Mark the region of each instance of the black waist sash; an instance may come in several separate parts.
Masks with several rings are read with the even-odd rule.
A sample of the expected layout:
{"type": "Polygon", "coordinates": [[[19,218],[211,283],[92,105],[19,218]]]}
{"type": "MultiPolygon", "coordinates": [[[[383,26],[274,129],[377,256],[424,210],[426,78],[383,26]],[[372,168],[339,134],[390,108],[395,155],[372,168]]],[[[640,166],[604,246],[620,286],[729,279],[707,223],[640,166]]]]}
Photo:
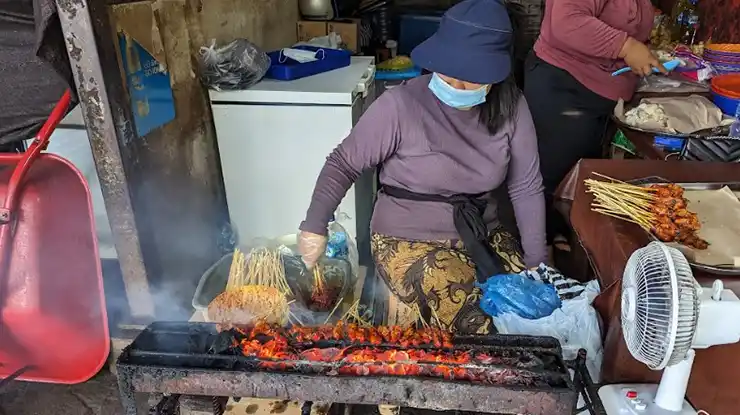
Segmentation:
{"type": "Polygon", "coordinates": [[[408,190],[392,186],[382,185],[382,192],[394,198],[414,201],[447,203],[453,206],[453,218],[455,227],[467,251],[471,257],[476,267],[477,280],[483,282],[492,276],[506,273],[502,260],[492,248],[488,240],[488,231],[483,219],[483,215],[488,203],[483,197],[489,192],[477,194],[459,194],[448,197],[436,195],[416,193],[408,190]]]}

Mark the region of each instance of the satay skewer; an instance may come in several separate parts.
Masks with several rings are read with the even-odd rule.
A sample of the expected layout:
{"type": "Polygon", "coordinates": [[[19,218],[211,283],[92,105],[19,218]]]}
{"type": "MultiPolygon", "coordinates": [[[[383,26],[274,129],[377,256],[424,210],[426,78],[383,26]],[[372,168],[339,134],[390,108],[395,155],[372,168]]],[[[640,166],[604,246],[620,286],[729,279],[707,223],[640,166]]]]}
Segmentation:
{"type": "Polygon", "coordinates": [[[587,188],[587,192],[593,194],[592,211],[636,224],[647,231],[653,233],[661,240],[665,242],[675,241],[699,249],[706,249],[708,243],[695,234],[701,226],[695,214],[686,209],[687,202],[683,195],[684,189],[678,185],[672,184],[658,184],[651,187],[641,187],[621,182],[600,174],[594,175],[606,178],[609,182],[590,179],[584,181],[587,188]]]}
{"type": "Polygon", "coordinates": [[[358,299],[342,316],[340,319],[342,321],[348,322],[350,318],[357,324],[365,328],[369,327],[373,327],[371,323],[362,318],[359,311],[359,306],[360,300],[358,299]]]}
{"type": "Polygon", "coordinates": [[[291,311],[289,311],[289,318],[293,320],[300,326],[304,326],[304,323],[291,311]]]}
{"type": "Polygon", "coordinates": [[[648,223],[633,219],[625,215],[615,214],[608,210],[604,209],[595,209],[592,211],[599,213],[622,220],[637,224],[642,228],[650,232],[651,227],[648,223]]]}
{"type": "Polygon", "coordinates": [[[435,309],[431,306],[429,307],[431,311],[432,317],[436,322],[437,326],[437,328],[441,329],[444,327],[443,326],[435,309]]]}
{"type": "Polygon", "coordinates": [[[324,323],[325,324],[327,324],[329,322],[331,318],[342,303],[344,299],[344,297],[341,297],[337,302],[336,304],[327,317],[324,323]]]}

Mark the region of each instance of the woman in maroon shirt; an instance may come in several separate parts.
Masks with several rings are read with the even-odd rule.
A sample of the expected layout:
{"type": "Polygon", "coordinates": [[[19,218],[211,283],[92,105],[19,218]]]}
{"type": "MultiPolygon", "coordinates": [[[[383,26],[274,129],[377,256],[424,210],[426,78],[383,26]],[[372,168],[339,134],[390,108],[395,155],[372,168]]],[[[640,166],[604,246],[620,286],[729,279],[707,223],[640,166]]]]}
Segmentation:
{"type": "Polygon", "coordinates": [[[548,207],[547,220],[548,243],[568,246],[562,235],[567,235],[567,226],[562,218],[552,209],[553,193],[572,167],[582,158],[597,158],[601,156],[603,138],[607,122],[618,99],[630,100],[640,76],[649,75],[654,68],[665,71],[645,44],[648,39],[653,24],[654,10],[650,0],[547,0],[544,17],[539,37],[525,67],[524,92],[530,108],[537,132],[541,167],[548,207]],[[614,77],[610,73],[625,66],[632,67],[632,73],[614,77]]]}

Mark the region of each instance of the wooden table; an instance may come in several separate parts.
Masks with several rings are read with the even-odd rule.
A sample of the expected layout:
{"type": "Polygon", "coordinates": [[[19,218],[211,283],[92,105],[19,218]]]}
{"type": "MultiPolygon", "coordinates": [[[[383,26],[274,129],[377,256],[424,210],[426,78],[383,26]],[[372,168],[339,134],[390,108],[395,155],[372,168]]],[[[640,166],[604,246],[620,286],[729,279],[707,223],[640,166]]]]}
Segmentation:
{"type": "MultiPolygon", "coordinates": [[[[593,172],[598,172],[617,179],[628,180],[652,176],[659,176],[675,182],[707,182],[740,181],[740,167],[735,164],[677,161],[628,160],[582,160],[571,172],[558,190],[558,194],[562,199],[570,201],[570,221],[576,234],[588,257],[602,288],[602,293],[594,303],[605,323],[605,332],[603,380],[608,383],[631,382],[658,382],[660,372],[651,371],[632,357],[622,337],[620,318],[621,277],[628,258],[637,249],[648,244],[649,238],[638,226],[595,213],[590,210],[592,196],[586,193],[583,181],[593,172]]],[[[696,408],[706,410],[712,415],[734,415],[740,413],[740,357],[740,344],[731,344],[697,351],[687,395],[696,408]]],[[[722,277],[726,287],[740,295],[740,277],[722,277]]],[[[704,286],[709,284],[717,277],[696,271],[695,276],[704,286]]]]}

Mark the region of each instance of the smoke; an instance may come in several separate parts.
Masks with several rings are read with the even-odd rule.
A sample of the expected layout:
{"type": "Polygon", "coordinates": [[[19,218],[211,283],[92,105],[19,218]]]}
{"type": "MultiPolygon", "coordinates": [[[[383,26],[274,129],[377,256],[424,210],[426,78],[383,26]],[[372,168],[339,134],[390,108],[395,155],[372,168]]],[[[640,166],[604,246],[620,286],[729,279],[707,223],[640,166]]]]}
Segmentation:
{"type": "MultiPolygon", "coordinates": [[[[290,304],[290,323],[294,325],[307,326],[315,326],[324,324],[329,322],[330,312],[315,312],[310,310],[306,305],[299,301],[290,304]]],[[[342,312],[339,311],[335,311],[334,317],[342,312]]]]}
{"type": "MultiPolygon", "coordinates": [[[[199,277],[202,273],[190,270],[188,279],[183,278],[179,280],[165,277],[155,281],[151,281],[149,285],[149,295],[154,306],[154,319],[161,321],[187,321],[193,316],[192,300],[199,277]]],[[[135,310],[131,310],[131,307],[142,309],[137,297],[131,298],[126,294],[120,269],[109,272],[105,279],[106,283],[106,298],[111,330],[115,332],[115,325],[119,323],[128,323],[132,320],[131,316],[135,314],[135,310]]],[[[119,266],[116,260],[115,265],[119,266]]]]}
{"type": "MultiPolygon", "coordinates": [[[[217,197],[203,197],[213,193],[212,184],[200,180],[207,179],[206,175],[188,170],[182,172],[182,165],[164,174],[154,166],[142,166],[138,185],[133,190],[136,202],[136,222],[151,300],[155,306],[155,320],[186,321],[193,316],[192,300],[197,286],[203,274],[226,253],[233,251],[233,235],[228,224],[228,214],[224,201],[217,197]],[[151,175],[156,176],[158,180],[140,180],[151,175]]],[[[124,295],[108,296],[109,307],[129,312],[142,306],[124,295]]],[[[206,157],[201,149],[186,156],[190,158],[206,157]]],[[[160,151],[165,149],[151,149],[160,151]]]]}

